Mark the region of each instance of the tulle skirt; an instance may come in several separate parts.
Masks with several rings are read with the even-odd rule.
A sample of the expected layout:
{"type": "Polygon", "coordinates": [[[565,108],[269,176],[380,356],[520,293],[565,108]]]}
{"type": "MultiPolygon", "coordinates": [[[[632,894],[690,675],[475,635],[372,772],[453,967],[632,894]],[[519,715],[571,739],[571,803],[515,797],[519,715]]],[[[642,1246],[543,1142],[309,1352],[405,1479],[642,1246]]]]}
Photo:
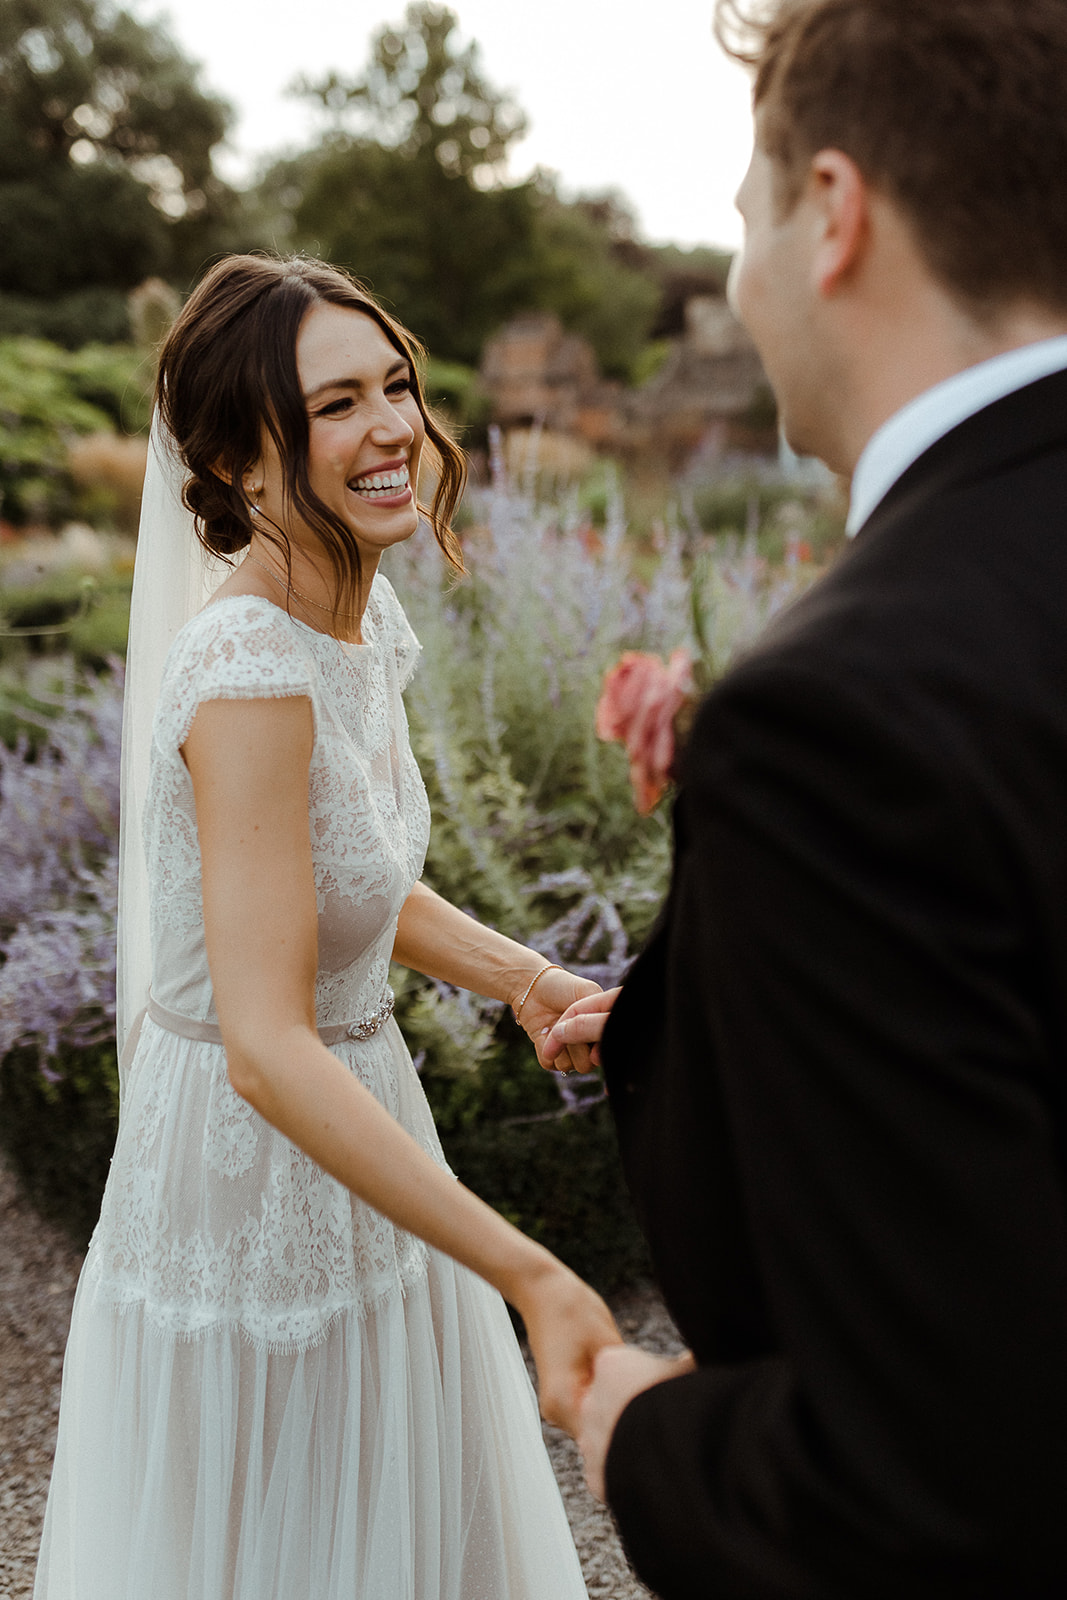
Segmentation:
{"type": "Polygon", "coordinates": [[[158,1329],[138,1304],[121,1307],[99,1300],[83,1275],[64,1368],[59,1438],[34,1600],[584,1600],[586,1591],[543,1442],[534,1397],[503,1303],[482,1281],[434,1251],[426,1275],[361,1314],[341,1314],[311,1348],[278,1351],[256,1345],[232,1325],[183,1338],[158,1329]]]}

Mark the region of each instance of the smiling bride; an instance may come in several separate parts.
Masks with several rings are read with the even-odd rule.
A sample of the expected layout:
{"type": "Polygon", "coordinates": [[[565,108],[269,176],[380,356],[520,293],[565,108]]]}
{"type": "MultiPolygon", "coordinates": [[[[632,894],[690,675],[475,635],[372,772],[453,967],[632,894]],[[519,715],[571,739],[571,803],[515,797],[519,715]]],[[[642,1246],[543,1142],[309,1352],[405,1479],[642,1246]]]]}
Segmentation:
{"type": "Polygon", "coordinates": [[[562,1265],[464,1189],[448,1171],[413,1063],[390,1011],[389,959],[511,1004],[535,1046],[565,1009],[597,988],[470,919],[420,882],[429,829],[427,798],[410,749],[401,695],[420,650],[378,559],[428,525],[453,566],[462,562],[449,522],[463,486],[463,456],[424,404],[411,338],[347,276],[315,260],[239,256],[215,265],[188,301],[163,348],[134,589],[124,748],[124,878],[120,918],[119,1036],[124,1045],[120,1131],[103,1205],[81,1277],[65,1363],[58,1444],[35,1593],[42,1600],[577,1600],[586,1594],[503,1296],[522,1312],[537,1362],[546,1416],[571,1423],[596,1350],[618,1338],[607,1307],[562,1265]],[[423,514],[417,490],[422,453],[436,457],[434,504],[423,514]],[[227,575],[201,610],[194,606],[220,562],[227,575]],[[186,612],[157,675],[150,665],[186,612]]]}

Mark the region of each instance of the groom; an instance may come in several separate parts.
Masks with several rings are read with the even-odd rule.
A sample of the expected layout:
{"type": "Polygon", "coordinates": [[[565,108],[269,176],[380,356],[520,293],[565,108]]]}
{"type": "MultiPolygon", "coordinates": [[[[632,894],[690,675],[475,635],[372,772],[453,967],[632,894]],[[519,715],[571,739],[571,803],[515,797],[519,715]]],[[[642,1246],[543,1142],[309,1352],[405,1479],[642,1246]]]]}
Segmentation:
{"type": "MultiPolygon", "coordinates": [[[[852,479],[849,551],[704,702],[691,738],[675,815],[676,865],[664,916],[608,1019],[602,1053],[626,1171],[669,1305],[696,1361],[688,1372],[627,1348],[602,1351],[578,1429],[591,1481],[605,1489],[638,1572],[663,1600],[1031,1599],[1067,1595],[1067,12],[1066,0],[787,0],[753,34],[757,147],[739,198],[748,237],[732,290],[775,388],[788,441],[852,479]]],[[[549,1041],[596,1034],[595,1002],[549,1041]]]]}

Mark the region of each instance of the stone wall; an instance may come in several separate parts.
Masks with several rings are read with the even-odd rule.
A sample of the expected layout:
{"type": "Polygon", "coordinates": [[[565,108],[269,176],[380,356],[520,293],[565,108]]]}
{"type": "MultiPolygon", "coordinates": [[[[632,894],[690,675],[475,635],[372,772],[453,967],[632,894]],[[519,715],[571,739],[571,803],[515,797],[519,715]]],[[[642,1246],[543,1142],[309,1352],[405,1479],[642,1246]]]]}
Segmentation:
{"type": "Polygon", "coordinates": [[[723,450],[742,448],[774,454],[776,438],[773,404],[763,369],[753,343],[722,297],[698,296],[687,303],[685,335],[674,341],[667,360],[653,378],[635,390],[600,377],[593,351],[584,338],[566,333],[553,313],[529,313],[514,319],[485,344],[481,380],[492,401],[493,419],[505,429],[540,424],[551,432],[575,435],[593,447],[633,457],[662,457],[675,469],[712,440],[723,450]]]}

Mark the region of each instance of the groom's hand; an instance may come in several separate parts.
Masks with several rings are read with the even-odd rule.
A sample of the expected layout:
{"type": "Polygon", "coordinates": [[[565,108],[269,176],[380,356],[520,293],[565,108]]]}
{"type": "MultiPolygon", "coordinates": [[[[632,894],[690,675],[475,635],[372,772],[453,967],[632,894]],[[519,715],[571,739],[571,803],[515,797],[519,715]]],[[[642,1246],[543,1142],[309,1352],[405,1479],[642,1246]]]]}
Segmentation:
{"type": "Polygon", "coordinates": [[[600,1066],[599,1045],[608,1016],[621,990],[617,987],[611,990],[594,993],[576,1001],[557,1019],[541,1040],[538,1056],[547,1064],[551,1064],[568,1048],[592,1046],[589,1056],[594,1067],[600,1066]]]}
{"type": "Polygon", "coordinates": [[[595,1358],[593,1379],[581,1401],[576,1439],[584,1460],[586,1481],[591,1491],[602,1501],[606,1499],[604,1478],[605,1462],[615,1427],[624,1409],[637,1395],[658,1383],[695,1370],[695,1361],[689,1352],[674,1358],[659,1357],[631,1346],[622,1345],[603,1348],[595,1358]]]}

